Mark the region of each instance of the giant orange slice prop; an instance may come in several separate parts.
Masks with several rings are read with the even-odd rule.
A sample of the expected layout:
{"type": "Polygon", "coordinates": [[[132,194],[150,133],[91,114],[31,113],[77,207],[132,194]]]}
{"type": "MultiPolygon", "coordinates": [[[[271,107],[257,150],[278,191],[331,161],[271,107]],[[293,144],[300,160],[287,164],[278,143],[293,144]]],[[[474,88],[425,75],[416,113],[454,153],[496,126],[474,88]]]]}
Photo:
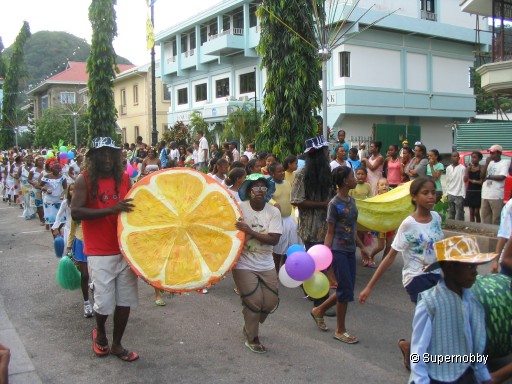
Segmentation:
{"type": "Polygon", "coordinates": [[[155,172],[136,183],[125,198],[133,198],[134,210],[128,213],[120,213],[118,221],[118,237],[121,250],[125,258],[137,275],[141,277],[154,287],[174,292],[197,290],[217,282],[235,264],[242,249],[244,241],[244,233],[236,229],[235,224],[242,216],[240,209],[228,191],[213,179],[198,171],[181,168],[155,172]]]}

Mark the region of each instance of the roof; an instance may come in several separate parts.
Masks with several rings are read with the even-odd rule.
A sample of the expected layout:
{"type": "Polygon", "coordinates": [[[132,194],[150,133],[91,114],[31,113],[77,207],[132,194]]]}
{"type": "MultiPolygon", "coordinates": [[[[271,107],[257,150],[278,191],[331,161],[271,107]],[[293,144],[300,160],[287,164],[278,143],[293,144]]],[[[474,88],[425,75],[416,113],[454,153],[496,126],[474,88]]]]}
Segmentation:
{"type": "MultiPolygon", "coordinates": [[[[86,62],[79,62],[69,61],[63,71],[47,79],[34,88],[27,92],[29,95],[47,90],[51,84],[62,84],[75,85],[86,85],[88,80],[87,66],[86,62]]],[[[117,65],[121,73],[135,67],[135,65],[127,64],[119,64],[117,65]]]]}

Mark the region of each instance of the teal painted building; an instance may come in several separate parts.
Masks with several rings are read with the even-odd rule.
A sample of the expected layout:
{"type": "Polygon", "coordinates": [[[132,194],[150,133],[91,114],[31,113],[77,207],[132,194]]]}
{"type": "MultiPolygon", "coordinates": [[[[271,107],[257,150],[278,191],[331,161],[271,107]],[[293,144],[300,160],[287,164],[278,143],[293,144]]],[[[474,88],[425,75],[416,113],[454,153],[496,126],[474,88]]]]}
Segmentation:
{"type": "MultiPolygon", "coordinates": [[[[361,141],[367,142],[373,137],[398,144],[404,139],[421,139],[428,148],[436,148],[441,152],[451,152],[453,122],[465,121],[475,113],[475,100],[470,83],[470,69],[474,63],[476,17],[462,12],[456,0],[419,0],[371,1],[361,0],[351,13],[354,1],[346,0],[346,6],[337,8],[336,20],[347,19],[346,27],[350,40],[334,49],[327,65],[327,126],[346,131],[349,144],[356,145],[361,141]],[[363,32],[367,25],[393,11],[397,11],[363,32]],[[358,23],[357,20],[373,3],[377,3],[358,23]]],[[[207,121],[213,124],[224,120],[233,108],[249,103],[260,110],[267,71],[259,68],[260,60],[255,49],[259,41],[260,27],[256,14],[258,2],[249,0],[225,0],[200,14],[158,34],[156,40],[161,48],[161,77],[168,86],[171,94],[171,104],[168,115],[170,125],[179,120],[186,122],[193,111],[199,111],[207,121]]],[[[488,42],[482,39],[480,49],[485,48],[488,42]]],[[[486,24],[480,19],[480,26],[486,24]]]]}

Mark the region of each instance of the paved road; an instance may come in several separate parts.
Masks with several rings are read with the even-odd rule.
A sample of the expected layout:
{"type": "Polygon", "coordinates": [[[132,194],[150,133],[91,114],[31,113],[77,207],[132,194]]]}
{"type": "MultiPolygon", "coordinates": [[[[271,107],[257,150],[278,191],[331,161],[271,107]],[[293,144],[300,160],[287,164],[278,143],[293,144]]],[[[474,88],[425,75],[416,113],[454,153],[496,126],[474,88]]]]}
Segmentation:
{"type": "MultiPolygon", "coordinates": [[[[358,345],[347,345],[333,339],[331,331],[324,333],[317,329],[309,314],[311,303],[303,297],[299,289],[280,288],[281,303],[278,309],[261,328],[261,339],[270,352],[264,355],[254,355],[243,345],[241,306],[230,275],[204,295],[193,293],[168,298],[167,307],[156,307],[153,302],[153,289],[141,281],[139,287],[140,305],[133,310],[123,341],[125,346],[139,353],[142,358],[134,363],[125,363],[111,356],[99,358],[92,353],[91,334],[95,320],[82,318],[81,293],[62,290],[54,282],[58,259],[54,256],[51,235],[34,221],[26,221],[19,217],[21,210],[0,203],[0,342],[11,346],[13,355],[10,367],[10,383],[110,383],[260,383],[405,383],[407,378],[396,343],[400,337],[409,337],[414,308],[401,285],[401,260],[397,260],[375,289],[369,304],[363,306],[356,303],[349,306],[348,323],[350,332],[361,339],[358,345]]],[[[356,291],[360,291],[374,270],[358,267],[356,291]]],[[[335,318],[327,318],[328,327],[335,328],[335,318]]],[[[108,327],[111,340],[111,322],[109,318],[108,327]]]]}

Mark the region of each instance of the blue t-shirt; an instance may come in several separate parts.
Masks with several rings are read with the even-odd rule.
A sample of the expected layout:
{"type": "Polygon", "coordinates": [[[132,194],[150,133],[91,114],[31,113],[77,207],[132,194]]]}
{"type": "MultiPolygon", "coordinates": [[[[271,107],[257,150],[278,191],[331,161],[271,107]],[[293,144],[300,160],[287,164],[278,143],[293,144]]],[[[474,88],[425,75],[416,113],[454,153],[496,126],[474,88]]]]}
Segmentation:
{"type": "Polygon", "coordinates": [[[349,147],[350,148],[347,142],[345,142],[342,144],[338,142],[335,146],[331,154],[333,157],[336,157],[336,153],[340,145],[343,145],[345,147],[346,151],[346,158],[343,160],[347,160],[349,151],[349,147]]]}
{"type": "Polygon", "coordinates": [[[349,158],[347,161],[350,163],[351,163],[354,174],[355,174],[357,170],[361,165],[361,161],[357,159],[355,160],[353,160],[349,158]]]}
{"type": "Polygon", "coordinates": [[[333,241],[331,247],[332,250],[351,252],[355,252],[356,248],[355,236],[356,230],[356,224],[358,215],[358,211],[354,199],[350,196],[348,201],[343,200],[337,195],[329,202],[326,222],[335,224],[334,235],[333,241]]]}

